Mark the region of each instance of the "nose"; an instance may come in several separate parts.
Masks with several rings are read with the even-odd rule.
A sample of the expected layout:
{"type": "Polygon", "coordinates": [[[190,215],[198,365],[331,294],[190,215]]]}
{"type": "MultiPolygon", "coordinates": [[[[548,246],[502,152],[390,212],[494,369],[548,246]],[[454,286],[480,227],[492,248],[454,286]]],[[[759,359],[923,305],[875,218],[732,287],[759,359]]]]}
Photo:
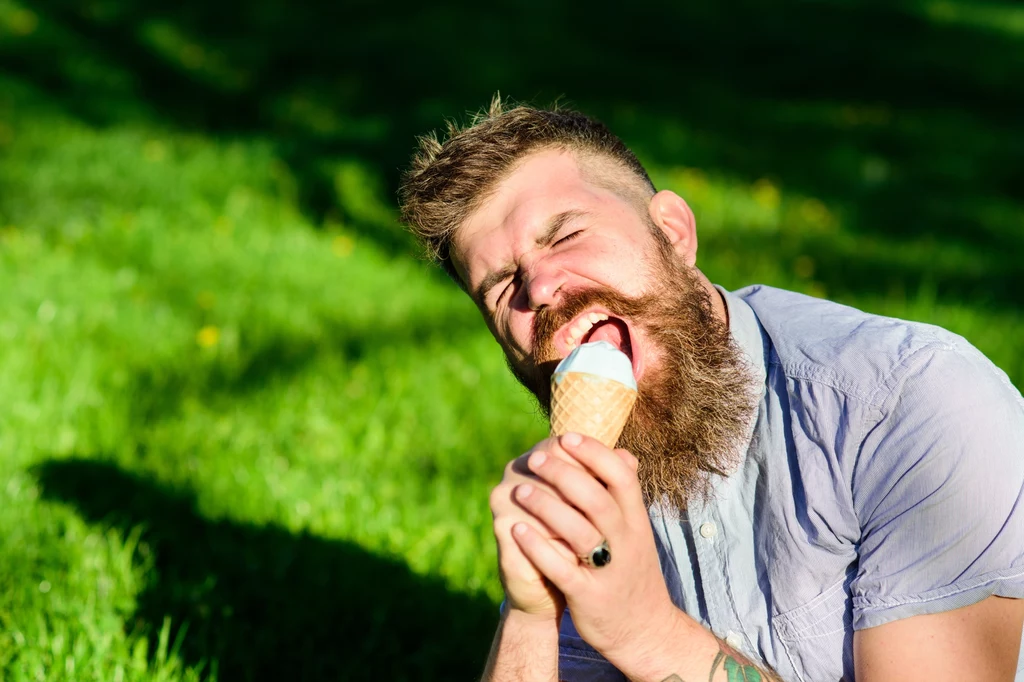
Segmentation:
{"type": "Polygon", "coordinates": [[[527,272],[524,277],[524,286],[529,308],[535,311],[553,304],[557,300],[558,294],[565,281],[565,275],[560,269],[544,267],[543,265],[538,264],[527,272]]]}

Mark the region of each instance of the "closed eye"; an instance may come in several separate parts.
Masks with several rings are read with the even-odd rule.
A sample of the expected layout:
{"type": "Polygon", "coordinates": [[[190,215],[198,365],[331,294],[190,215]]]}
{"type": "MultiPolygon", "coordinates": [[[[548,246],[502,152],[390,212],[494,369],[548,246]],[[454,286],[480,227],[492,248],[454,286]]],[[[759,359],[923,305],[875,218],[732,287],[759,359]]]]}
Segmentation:
{"type": "Polygon", "coordinates": [[[557,246],[572,240],[581,235],[584,230],[578,230],[571,233],[555,242],[555,246],[557,246]]]}
{"type": "Polygon", "coordinates": [[[507,277],[507,278],[496,284],[495,289],[501,288],[498,294],[494,299],[495,305],[502,301],[510,291],[514,290],[514,286],[518,278],[518,274],[507,277]]]}

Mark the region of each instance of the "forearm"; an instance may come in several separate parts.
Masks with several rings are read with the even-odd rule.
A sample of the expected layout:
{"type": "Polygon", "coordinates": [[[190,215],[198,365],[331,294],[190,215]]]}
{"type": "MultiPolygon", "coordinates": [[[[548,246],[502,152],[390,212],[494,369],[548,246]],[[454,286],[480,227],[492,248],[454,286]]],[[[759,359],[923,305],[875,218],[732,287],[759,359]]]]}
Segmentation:
{"type": "Polygon", "coordinates": [[[672,626],[660,629],[661,635],[657,639],[649,638],[642,644],[627,644],[620,649],[603,652],[609,661],[635,682],[732,682],[737,679],[752,682],[781,682],[781,678],[765,666],[750,660],[725,643],[683,612],[675,608],[672,626]]]}
{"type": "Polygon", "coordinates": [[[514,609],[507,609],[500,620],[481,682],[556,682],[558,678],[558,621],[552,618],[539,620],[514,609]]]}

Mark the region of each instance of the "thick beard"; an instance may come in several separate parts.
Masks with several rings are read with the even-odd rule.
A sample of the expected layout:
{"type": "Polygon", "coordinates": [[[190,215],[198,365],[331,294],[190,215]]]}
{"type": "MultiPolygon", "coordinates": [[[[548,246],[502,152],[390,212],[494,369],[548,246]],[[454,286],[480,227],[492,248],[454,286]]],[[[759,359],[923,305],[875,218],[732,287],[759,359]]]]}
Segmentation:
{"type": "Polygon", "coordinates": [[[559,359],[553,345],[553,334],[586,309],[599,305],[643,331],[647,342],[659,355],[655,366],[648,366],[639,387],[638,399],[617,444],[639,458],[638,476],[647,503],[661,502],[665,510],[684,509],[693,498],[707,499],[711,473],[724,475],[737,466],[743,455],[760,393],[754,375],[724,323],[715,316],[709,294],[691,268],[664,254],[656,275],[657,291],[638,297],[625,297],[606,289],[590,289],[566,294],[558,308],[539,309],[534,320],[534,354],[526,368],[508,362],[514,374],[536,397],[546,416],[550,410],[550,377],[559,359]]]}

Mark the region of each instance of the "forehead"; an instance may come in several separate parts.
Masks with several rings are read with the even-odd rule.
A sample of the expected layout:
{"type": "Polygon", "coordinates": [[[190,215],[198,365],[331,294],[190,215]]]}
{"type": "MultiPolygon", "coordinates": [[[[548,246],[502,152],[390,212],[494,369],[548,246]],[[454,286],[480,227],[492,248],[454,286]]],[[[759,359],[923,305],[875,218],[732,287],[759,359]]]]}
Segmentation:
{"type": "Polygon", "coordinates": [[[469,283],[469,270],[496,264],[504,255],[500,251],[509,239],[514,239],[531,228],[539,228],[541,223],[559,212],[570,209],[596,209],[615,201],[615,197],[610,191],[601,189],[585,179],[573,154],[562,150],[545,150],[528,156],[494,190],[460,227],[453,240],[453,259],[455,267],[463,281],[469,283]]]}

